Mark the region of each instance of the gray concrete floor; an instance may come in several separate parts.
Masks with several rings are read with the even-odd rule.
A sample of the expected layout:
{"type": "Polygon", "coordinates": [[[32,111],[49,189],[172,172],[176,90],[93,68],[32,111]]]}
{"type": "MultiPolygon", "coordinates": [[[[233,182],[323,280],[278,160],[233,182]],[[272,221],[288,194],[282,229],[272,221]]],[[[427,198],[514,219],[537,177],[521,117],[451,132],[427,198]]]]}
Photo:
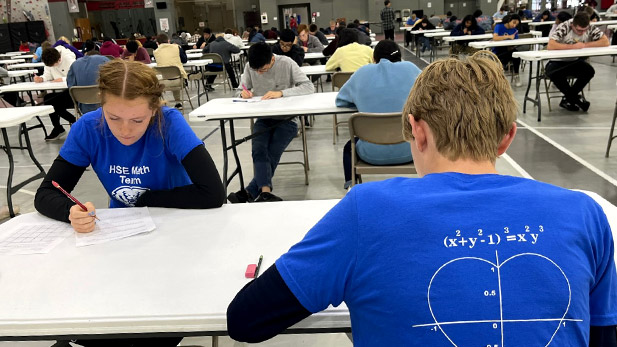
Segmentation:
{"type": "MultiPolygon", "coordinates": [[[[544,95],[542,122],[537,122],[535,108],[529,107],[526,114],[519,113],[519,134],[508,154],[497,161],[498,172],[505,174],[531,177],[566,187],[592,190],[617,204],[617,147],[609,159],[604,156],[616,98],[615,89],[617,66],[609,56],[590,59],[597,73],[591,83],[591,90],[585,90],[585,95],[592,105],[588,112],[569,112],[558,107],[559,98],[553,100],[553,110],[549,113],[544,95]]],[[[342,127],[336,144],[332,145],[332,116],[317,116],[314,125],[307,130],[310,164],[309,185],[305,185],[302,167],[298,165],[286,165],[278,168],[273,182],[276,194],[287,200],[324,199],[343,197],[342,149],[349,137],[347,127],[342,127]]],[[[344,334],[280,336],[262,345],[269,346],[297,345],[302,346],[347,346],[352,345],[344,334]]],[[[82,201],[91,201],[97,206],[104,207],[107,203],[107,196],[93,171],[86,171],[73,193],[82,201]]],[[[212,133],[204,142],[222,173],[222,153],[221,138],[217,123],[191,123],[192,128],[200,138],[212,133]]],[[[38,129],[31,132],[35,155],[47,170],[58,153],[63,141],[44,142],[42,130],[38,129]]],[[[16,167],[14,182],[19,182],[37,172],[24,151],[14,151],[16,167]]],[[[33,212],[33,195],[41,181],[35,181],[13,196],[14,204],[20,205],[22,213],[33,212]]],[[[6,204],[6,184],[9,161],[0,153],[0,204],[6,204]]],[[[249,143],[239,146],[239,154],[241,159],[246,181],[250,180],[252,169],[249,143]]],[[[17,346],[28,347],[49,346],[50,342],[4,342],[0,346],[17,346]]],[[[524,87],[512,87],[521,105],[527,82],[528,67],[523,73],[524,87]]],[[[249,135],[249,121],[236,122],[237,137],[249,135]]],[[[210,338],[192,338],[184,341],[184,345],[191,344],[210,345],[210,338]]],[[[416,62],[421,69],[425,66],[424,62],[417,60],[410,51],[404,49],[404,59],[416,62]]],[[[218,86],[210,97],[229,97],[233,94],[218,86]]],[[[290,153],[283,156],[284,161],[302,160],[300,153],[290,153]]],[[[222,337],[220,342],[221,346],[236,346],[241,345],[222,337]]],[[[17,144],[17,131],[14,127],[10,131],[11,142],[17,144]]],[[[239,189],[238,180],[234,180],[229,188],[230,192],[239,189]]],[[[365,181],[382,179],[388,176],[366,176],[365,181]]],[[[193,103],[196,107],[196,88],[190,91],[193,103]]],[[[300,138],[292,142],[291,147],[300,148],[300,138]]],[[[187,116],[191,109],[188,105],[184,108],[187,116]]],[[[44,123],[51,129],[49,119],[44,119],[44,123]]],[[[323,90],[330,90],[330,84],[326,83],[323,90]]]]}

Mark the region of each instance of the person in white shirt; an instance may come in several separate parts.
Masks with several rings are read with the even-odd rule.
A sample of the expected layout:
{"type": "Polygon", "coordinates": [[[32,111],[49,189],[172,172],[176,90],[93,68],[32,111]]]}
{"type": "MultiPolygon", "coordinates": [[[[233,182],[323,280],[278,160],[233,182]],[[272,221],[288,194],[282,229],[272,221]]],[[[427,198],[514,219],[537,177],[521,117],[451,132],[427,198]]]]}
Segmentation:
{"type": "Polygon", "coordinates": [[[615,0],[614,4],[610,6],[607,10],[607,13],[617,14],[617,0],[615,0]]]}
{"type": "MultiPolygon", "coordinates": [[[[42,54],[42,62],[45,64],[43,76],[34,76],[34,83],[50,82],[61,82],[66,79],[70,67],[75,60],[75,55],[69,50],[60,46],[56,46],[58,47],[45,49],[42,54]]],[[[68,88],[64,91],[46,94],[44,98],[44,104],[54,106],[54,112],[50,114],[50,119],[53,125],[51,133],[44,138],[48,141],[57,139],[65,133],[65,130],[60,123],[60,117],[66,120],[72,125],[77,119],[66,110],[73,107],[73,103],[68,88]]]]}

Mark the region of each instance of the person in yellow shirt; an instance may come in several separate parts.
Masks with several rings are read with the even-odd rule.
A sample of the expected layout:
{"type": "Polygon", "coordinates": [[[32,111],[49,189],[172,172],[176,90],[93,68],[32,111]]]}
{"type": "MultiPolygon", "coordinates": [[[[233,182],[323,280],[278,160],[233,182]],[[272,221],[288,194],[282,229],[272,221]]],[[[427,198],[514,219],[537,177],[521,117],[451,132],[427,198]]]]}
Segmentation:
{"type": "Polygon", "coordinates": [[[358,44],[358,35],[356,31],[351,29],[342,29],[339,34],[339,38],[338,47],[334,53],[326,63],[326,70],[334,70],[339,69],[343,72],[354,72],[359,68],[365,65],[372,63],[373,55],[373,49],[369,46],[358,44]]]}

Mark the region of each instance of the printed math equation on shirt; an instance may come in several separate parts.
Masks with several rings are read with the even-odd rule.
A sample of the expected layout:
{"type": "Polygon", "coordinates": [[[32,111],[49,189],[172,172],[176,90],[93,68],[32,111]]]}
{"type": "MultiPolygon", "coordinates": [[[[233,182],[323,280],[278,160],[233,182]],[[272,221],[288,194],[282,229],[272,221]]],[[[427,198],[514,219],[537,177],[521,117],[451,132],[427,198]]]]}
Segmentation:
{"type": "Polygon", "coordinates": [[[534,245],[538,243],[542,235],[545,231],[543,225],[531,226],[526,225],[521,227],[503,227],[503,229],[498,231],[485,229],[479,229],[466,231],[464,230],[456,230],[450,235],[445,236],[443,240],[443,245],[447,248],[467,248],[471,249],[475,247],[487,245],[487,246],[498,245],[502,243],[507,243],[512,244],[516,243],[523,244],[530,244],[534,245]]]}

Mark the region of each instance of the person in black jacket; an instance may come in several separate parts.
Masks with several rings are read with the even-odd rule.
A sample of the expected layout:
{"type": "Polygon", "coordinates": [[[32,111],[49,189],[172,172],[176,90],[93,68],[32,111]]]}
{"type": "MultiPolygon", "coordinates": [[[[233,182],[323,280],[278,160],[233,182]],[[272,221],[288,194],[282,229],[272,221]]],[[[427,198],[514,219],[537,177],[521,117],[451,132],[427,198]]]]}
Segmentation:
{"type": "Polygon", "coordinates": [[[195,49],[204,49],[206,45],[214,41],[215,37],[212,33],[211,29],[207,27],[208,28],[204,28],[202,36],[192,48],[195,49]]]}
{"type": "Polygon", "coordinates": [[[316,24],[311,24],[309,27],[309,33],[314,36],[318,38],[318,39],[322,44],[322,45],[326,46],[330,43],[329,42],[324,33],[319,30],[316,24]]]}
{"type": "Polygon", "coordinates": [[[279,55],[283,55],[288,57],[294,60],[299,66],[303,65],[305,53],[304,50],[294,43],[296,37],[294,33],[291,29],[284,29],[281,33],[280,38],[278,43],[272,47],[272,53],[279,55]]]}
{"type": "MultiPolygon", "coordinates": [[[[427,16],[424,16],[421,20],[420,24],[417,27],[418,30],[431,30],[435,29],[435,27],[429,20],[427,16]]],[[[427,48],[430,52],[431,48],[430,39],[426,37],[422,34],[423,35],[419,35],[419,41],[422,42],[422,47],[421,51],[424,52],[427,48]]]]}

